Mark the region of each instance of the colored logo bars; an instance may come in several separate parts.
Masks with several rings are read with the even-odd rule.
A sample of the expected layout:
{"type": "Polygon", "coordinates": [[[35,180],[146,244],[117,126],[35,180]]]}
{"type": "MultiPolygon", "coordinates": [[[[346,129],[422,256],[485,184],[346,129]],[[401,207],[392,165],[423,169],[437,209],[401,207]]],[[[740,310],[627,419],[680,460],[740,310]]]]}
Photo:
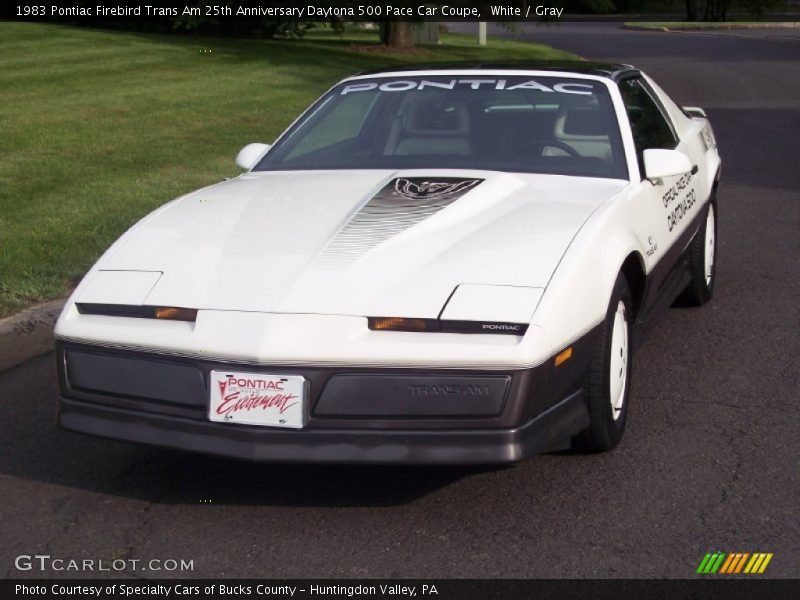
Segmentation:
{"type": "Polygon", "coordinates": [[[718,552],[714,553],[707,553],[697,568],[696,573],[701,574],[714,574],[718,573],[723,574],[756,574],[764,573],[767,566],[773,557],[773,553],[729,553],[718,552]]]}

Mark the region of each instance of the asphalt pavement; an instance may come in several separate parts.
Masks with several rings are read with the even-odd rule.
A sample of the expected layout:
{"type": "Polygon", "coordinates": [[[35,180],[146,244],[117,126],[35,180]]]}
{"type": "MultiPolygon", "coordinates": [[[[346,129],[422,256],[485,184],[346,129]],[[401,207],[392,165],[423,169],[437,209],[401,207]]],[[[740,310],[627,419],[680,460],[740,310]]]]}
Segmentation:
{"type": "Polygon", "coordinates": [[[707,108],[725,161],[719,196],[718,282],[714,301],[700,309],[672,308],[635,357],[630,418],[625,438],[615,451],[601,455],[547,454],[504,469],[350,467],[265,465],[193,455],[90,438],[54,429],[56,381],[52,354],[0,374],[0,520],[3,524],[0,569],[4,577],[86,575],[93,573],[18,571],[13,564],[17,555],[42,554],[65,558],[194,560],[193,572],[125,570],[125,576],[285,577],[691,577],[706,552],[773,552],[765,577],[800,576],[798,395],[800,384],[800,37],[796,32],[756,30],[720,34],[623,31],[611,23],[527,28],[523,36],[592,58],[628,62],[647,70],[679,103],[707,108]]]}

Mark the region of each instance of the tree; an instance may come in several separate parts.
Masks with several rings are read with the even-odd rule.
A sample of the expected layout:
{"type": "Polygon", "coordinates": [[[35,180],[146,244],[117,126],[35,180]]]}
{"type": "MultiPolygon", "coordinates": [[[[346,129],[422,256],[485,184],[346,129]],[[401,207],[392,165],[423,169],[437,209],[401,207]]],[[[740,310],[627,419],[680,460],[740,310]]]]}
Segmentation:
{"type": "Polygon", "coordinates": [[[412,23],[408,21],[391,20],[383,21],[381,25],[381,42],[388,47],[405,49],[414,47],[414,43],[412,27],[412,23]]]}
{"type": "Polygon", "coordinates": [[[727,16],[727,11],[732,0],[706,0],[705,11],[703,19],[705,21],[725,21],[727,16]]]}
{"type": "Polygon", "coordinates": [[[750,15],[757,19],[761,19],[766,11],[775,7],[782,3],[781,0],[740,0],[740,2],[750,15]]]}
{"type": "Polygon", "coordinates": [[[691,22],[697,20],[697,0],[686,0],[685,5],[686,3],[686,20],[691,22]]]}

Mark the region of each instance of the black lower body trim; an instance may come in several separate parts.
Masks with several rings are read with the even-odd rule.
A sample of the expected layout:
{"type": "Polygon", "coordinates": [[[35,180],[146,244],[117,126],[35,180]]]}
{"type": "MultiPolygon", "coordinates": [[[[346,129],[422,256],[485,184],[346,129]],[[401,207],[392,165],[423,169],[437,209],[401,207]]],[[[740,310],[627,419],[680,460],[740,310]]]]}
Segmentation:
{"type": "Polygon", "coordinates": [[[596,350],[599,327],[571,343],[572,357],[556,367],[554,357],[532,368],[503,371],[405,368],[235,366],[212,360],[172,356],[59,341],[56,350],[60,391],[58,422],[61,427],[98,436],[252,460],[291,462],[412,463],[453,464],[514,462],[539,452],[567,447],[571,437],[588,425],[588,414],[583,391],[590,360],[596,350]],[[307,393],[303,429],[295,429],[209,421],[212,371],[225,370],[304,377],[307,393]]]}
{"type": "Polygon", "coordinates": [[[577,390],[523,426],[511,429],[459,430],[282,430],[199,421],[165,415],[141,413],[61,397],[58,421],[62,427],[79,432],[128,441],[256,461],[342,463],[425,464],[498,464],[515,462],[544,451],[563,449],[573,435],[588,426],[589,419],[582,391],[577,390]]]}

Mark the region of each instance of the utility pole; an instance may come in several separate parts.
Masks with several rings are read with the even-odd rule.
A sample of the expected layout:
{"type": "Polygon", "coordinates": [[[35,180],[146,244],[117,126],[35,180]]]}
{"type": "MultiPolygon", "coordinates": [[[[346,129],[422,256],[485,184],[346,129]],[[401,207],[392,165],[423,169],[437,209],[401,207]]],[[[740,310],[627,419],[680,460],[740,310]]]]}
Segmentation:
{"type": "Polygon", "coordinates": [[[487,45],[487,22],[478,22],[478,45],[483,46],[487,45]]]}

